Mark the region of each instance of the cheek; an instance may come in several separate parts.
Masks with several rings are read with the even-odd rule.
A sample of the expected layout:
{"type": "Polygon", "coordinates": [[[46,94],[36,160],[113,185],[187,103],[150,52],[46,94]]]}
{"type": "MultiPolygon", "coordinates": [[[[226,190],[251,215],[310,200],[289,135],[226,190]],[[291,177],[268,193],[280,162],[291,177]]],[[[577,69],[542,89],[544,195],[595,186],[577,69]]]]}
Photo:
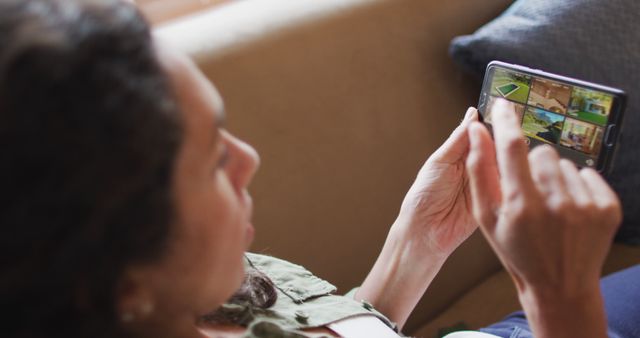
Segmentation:
{"type": "Polygon", "coordinates": [[[245,235],[247,226],[245,212],[241,202],[226,178],[219,174],[214,192],[203,207],[202,214],[208,216],[200,222],[204,227],[201,236],[203,243],[202,252],[208,253],[210,262],[215,264],[223,275],[229,280],[231,276],[236,276],[235,282],[232,281],[235,290],[238,280],[241,280],[244,273],[242,261],[245,247],[245,235]]]}
{"type": "Polygon", "coordinates": [[[224,176],[219,174],[208,187],[204,186],[196,191],[192,190],[190,195],[183,200],[182,243],[176,251],[184,268],[180,278],[182,283],[182,291],[190,295],[189,299],[195,306],[197,311],[206,312],[228,299],[239,286],[244,276],[243,257],[245,246],[244,238],[246,230],[246,223],[241,202],[224,176]]]}

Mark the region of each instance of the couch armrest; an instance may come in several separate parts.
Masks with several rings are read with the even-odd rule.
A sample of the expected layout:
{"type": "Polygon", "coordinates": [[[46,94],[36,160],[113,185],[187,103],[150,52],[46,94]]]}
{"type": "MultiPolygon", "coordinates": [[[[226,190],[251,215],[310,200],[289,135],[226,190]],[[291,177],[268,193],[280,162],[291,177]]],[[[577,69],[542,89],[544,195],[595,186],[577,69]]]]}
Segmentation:
{"type": "MultiPolygon", "coordinates": [[[[447,55],[448,43],[453,36],[471,32],[509,5],[509,0],[487,0],[481,1],[375,0],[266,1],[241,1],[160,27],[156,33],[195,57],[202,69],[218,87],[226,101],[230,130],[256,147],[262,157],[262,166],[251,189],[256,205],[254,222],[258,232],[252,250],[278,256],[304,265],[345,292],[362,281],[376,257],[405,193],[423,162],[441,143],[459,121],[467,107],[476,103],[479,86],[455,68],[447,55]]],[[[500,264],[477,233],[451,257],[407,324],[407,332],[431,318],[475,284],[497,270],[500,264]]]]}

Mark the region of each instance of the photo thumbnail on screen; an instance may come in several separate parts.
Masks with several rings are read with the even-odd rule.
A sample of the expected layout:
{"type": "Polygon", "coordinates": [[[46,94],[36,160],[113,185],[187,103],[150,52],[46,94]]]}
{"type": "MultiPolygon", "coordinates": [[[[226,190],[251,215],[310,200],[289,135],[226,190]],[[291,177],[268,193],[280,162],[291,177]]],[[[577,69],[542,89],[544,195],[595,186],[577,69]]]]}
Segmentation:
{"type": "MultiPolygon", "coordinates": [[[[484,114],[483,115],[483,119],[485,123],[492,124],[492,115],[491,113],[494,106],[498,99],[498,97],[490,96],[487,102],[484,114]]],[[[519,104],[514,102],[512,102],[514,106],[518,119],[518,121],[522,122],[523,114],[524,116],[525,107],[523,104],[519,104]]]]}
{"type": "Polygon", "coordinates": [[[600,150],[602,142],[602,137],[604,132],[604,128],[590,123],[570,118],[567,118],[565,122],[560,141],[560,145],[591,155],[597,155],[600,150]]]}
{"type": "Polygon", "coordinates": [[[540,108],[550,112],[566,114],[571,97],[571,86],[554,81],[549,79],[534,77],[532,81],[528,101],[528,105],[540,108]]]}
{"type": "Polygon", "coordinates": [[[559,140],[562,133],[565,116],[560,114],[549,112],[539,108],[531,107],[527,107],[523,118],[522,129],[525,135],[532,138],[549,143],[556,144],[559,140]]]}
{"type": "Polygon", "coordinates": [[[574,87],[571,97],[569,108],[567,114],[578,119],[604,126],[606,126],[613,102],[613,96],[608,94],[588,89],[578,87],[574,87]]]}
{"type": "Polygon", "coordinates": [[[523,104],[526,104],[529,93],[531,80],[531,76],[520,73],[498,68],[494,71],[491,86],[491,95],[500,97],[523,104]]]}

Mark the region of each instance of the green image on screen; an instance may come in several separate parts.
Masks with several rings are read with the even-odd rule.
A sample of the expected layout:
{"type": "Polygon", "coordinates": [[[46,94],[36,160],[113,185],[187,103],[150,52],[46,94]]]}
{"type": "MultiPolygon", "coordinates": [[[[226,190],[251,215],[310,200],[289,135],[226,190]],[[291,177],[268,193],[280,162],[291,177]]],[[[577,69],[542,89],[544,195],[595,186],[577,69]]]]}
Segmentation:
{"type": "Polygon", "coordinates": [[[507,97],[512,93],[518,90],[519,88],[519,86],[513,83],[509,83],[498,87],[496,87],[497,91],[504,97],[506,98],[507,97]]]}

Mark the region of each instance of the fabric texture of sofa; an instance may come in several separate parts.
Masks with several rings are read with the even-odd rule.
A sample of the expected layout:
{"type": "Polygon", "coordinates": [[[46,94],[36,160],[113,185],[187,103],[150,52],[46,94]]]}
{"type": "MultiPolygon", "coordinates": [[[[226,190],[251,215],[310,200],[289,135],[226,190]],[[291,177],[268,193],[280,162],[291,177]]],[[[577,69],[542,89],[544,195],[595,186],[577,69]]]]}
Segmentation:
{"type": "MultiPolygon", "coordinates": [[[[346,292],[362,281],[373,263],[396,216],[403,197],[421,165],[457,125],[467,107],[477,103],[479,83],[457,68],[446,53],[452,37],[470,33],[497,15],[511,3],[507,0],[449,1],[415,0],[325,0],[321,1],[246,0],[234,2],[156,27],[156,34],[192,56],[204,72],[217,86],[225,100],[228,117],[228,129],[254,146],[262,156],[262,165],[251,188],[255,204],[254,224],[258,232],[251,251],[269,254],[301,264],[346,292]]],[[[440,329],[462,322],[471,327],[494,321],[517,307],[508,278],[480,234],[476,233],[451,256],[405,326],[405,333],[433,338],[440,329]]],[[[625,252],[621,255],[638,262],[638,252],[625,252]]]]}

